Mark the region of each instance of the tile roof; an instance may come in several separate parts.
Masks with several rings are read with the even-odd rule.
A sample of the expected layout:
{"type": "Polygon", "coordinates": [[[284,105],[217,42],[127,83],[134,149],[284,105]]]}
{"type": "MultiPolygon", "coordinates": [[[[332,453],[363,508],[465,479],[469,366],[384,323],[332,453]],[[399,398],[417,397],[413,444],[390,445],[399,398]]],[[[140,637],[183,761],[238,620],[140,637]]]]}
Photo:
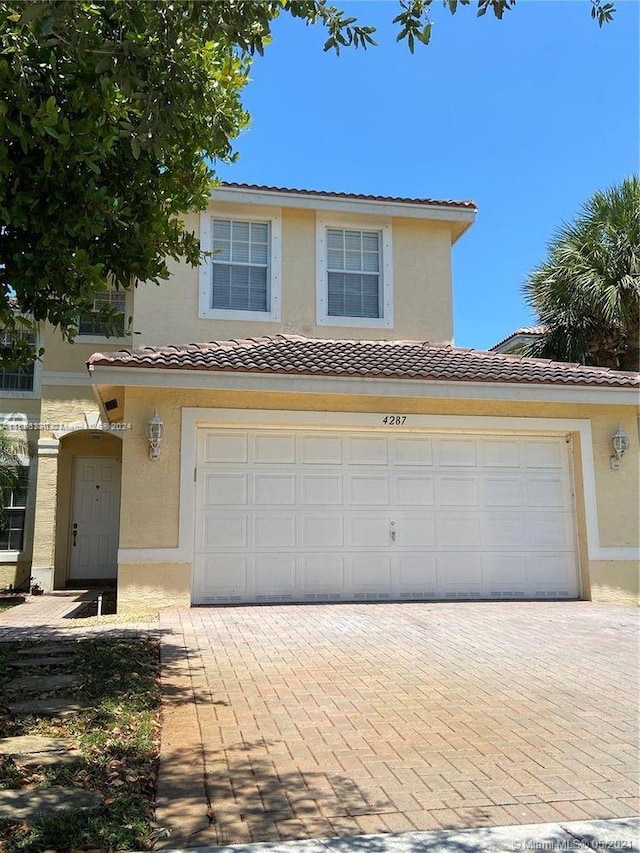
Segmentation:
{"type": "Polygon", "coordinates": [[[244,183],[224,182],[217,186],[223,188],[252,190],[268,192],[275,192],[311,196],[317,196],[340,199],[348,199],[422,205],[430,205],[454,207],[458,207],[476,210],[477,206],[473,200],[460,200],[407,197],[386,196],[319,190],[278,187],[244,183]]]}
{"type": "Polygon", "coordinates": [[[640,374],[609,369],[465,349],[416,341],[366,341],[313,339],[299,336],[277,335],[254,338],[175,346],[146,347],[109,353],[96,353],[87,361],[88,366],[181,370],[199,370],[216,372],[291,375],[307,375],[477,382],[500,382],[578,386],[640,387],[640,374]]]}
{"type": "Polygon", "coordinates": [[[489,348],[489,351],[495,350],[512,340],[521,336],[538,336],[543,334],[547,328],[545,325],[535,325],[537,326],[523,327],[517,329],[489,348]]]}

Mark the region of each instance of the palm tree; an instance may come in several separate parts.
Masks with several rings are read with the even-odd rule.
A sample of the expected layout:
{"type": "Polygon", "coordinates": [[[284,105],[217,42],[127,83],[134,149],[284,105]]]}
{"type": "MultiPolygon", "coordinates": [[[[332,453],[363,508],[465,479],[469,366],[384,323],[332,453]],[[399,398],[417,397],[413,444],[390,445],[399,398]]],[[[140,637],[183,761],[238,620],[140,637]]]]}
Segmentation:
{"type": "Polygon", "coordinates": [[[18,444],[16,440],[4,426],[0,426],[0,531],[4,531],[8,521],[6,510],[7,493],[18,486],[20,482],[19,472],[21,464],[21,460],[18,454],[18,444]]]}
{"type": "Polygon", "coordinates": [[[538,324],[546,326],[546,331],[527,347],[526,355],[627,370],[640,370],[640,179],[633,175],[616,186],[595,194],[584,206],[574,222],[562,225],[549,246],[547,259],[529,274],[523,288],[526,302],[537,312],[538,324]]]}

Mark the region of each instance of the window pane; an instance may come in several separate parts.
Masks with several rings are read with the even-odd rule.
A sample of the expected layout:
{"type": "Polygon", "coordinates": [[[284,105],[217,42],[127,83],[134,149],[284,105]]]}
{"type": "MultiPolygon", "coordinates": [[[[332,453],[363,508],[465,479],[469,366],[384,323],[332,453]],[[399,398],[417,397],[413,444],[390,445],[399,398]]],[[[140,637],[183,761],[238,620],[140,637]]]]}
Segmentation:
{"type": "Polygon", "coordinates": [[[231,266],[228,264],[213,264],[213,282],[211,308],[230,308],[230,302],[231,266]]]}
{"type": "Polygon", "coordinates": [[[241,242],[249,243],[250,235],[250,223],[247,221],[233,221],[231,231],[232,239],[232,243],[241,242]]]}
{"type": "Polygon", "coordinates": [[[376,318],[380,317],[379,294],[379,276],[375,275],[336,273],[328,273],[328,315],[333,316],[359,317],[376,318]]]}
{"type": "Polygon", "coordinates": [[[328,229],[327,236],[327,244],[329,249],[336,249],[342,251],[344,248],[344,232],[336,229],[328,229]]]}
{"type": "Polygon", "coordinates": [[[362,256],[360,251],[356,252],[348,249],[345,253],[345,265],[344,269],[347,271],[362,271],[362,256]]]}
{"type": "Polygon", "coordinates": [[[368,272],[379,272],[379,256],[377,252],[364,252],[362,260],[362,270],[368,272]]]}
{"type": "Polygon", "coordinates": [[[362,231],[345,231],[345,249],[360,252],[362,248],[362,231]]]}
{"type": "Polygon", "coordinates": [[[340,270],[344,269],[344,252],[341,250],[333,249],[329,248],[328,253],[328,268],[335,270],[340,270]]]}
{"type": "Polygon", "coordinates": [[[379,250],[379,237],[378,233],[374,232],[363,232],[362,237],[362,245],[364,251],[373,251],[377,253],[379,250]]]}
{"type": "Polygon", "coordinates": [[[267,297],[268,293],[267,271],[269,263],[270,229],[269,223],[237,220],[214,220],[214,248],[218,245],[224,250],[212,257],[213,267],[211,308],[234,310],[268,311],[267,297]],[[228,242],[224,241],[223,237],[228,237],[228,242]]]}

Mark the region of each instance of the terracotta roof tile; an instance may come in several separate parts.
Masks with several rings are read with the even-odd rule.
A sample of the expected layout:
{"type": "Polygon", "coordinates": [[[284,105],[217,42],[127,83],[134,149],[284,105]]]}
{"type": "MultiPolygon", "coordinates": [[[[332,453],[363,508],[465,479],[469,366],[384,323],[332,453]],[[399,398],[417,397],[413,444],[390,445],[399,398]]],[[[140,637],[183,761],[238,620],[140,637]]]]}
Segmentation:
{"type": "Polygon", "coordinates": [[[96,353],[87,361],[90,367],[101,366],[152,369],[200,370],[242,373],[266,373],[286,375],[318,375],[396,378],[426,380],[489,382],[503,382],[581,386],[640,387],[640,374],[587,366],[465,349],[416,341],[366,341],[313,339],[297,336],[276,335],[242,340],[217,341],[208,343],[123,350],[106,354],[96,353]]]}
{"type": "Polygon", "coordinates": [[[547,327],[544,325],[535,325],[537,326],[523,327],[517,329],[495,344],[489,347],[489,351],[495,350],[511,340],[521,336],[540,336],[546,331],[547,327]]]}
{"type": "Polygon", "coordinates": [[[311,196],[317,196],[340,199],[348,199],[422,205],[429,205],[459,207],[476,210],[477,206],[473,200],[460,200],[407,197],[386,196],[308,189],[287,188],[244,183],[224,182],[218,185],[222,188],[241,189],[284,193],[311,196]]]}

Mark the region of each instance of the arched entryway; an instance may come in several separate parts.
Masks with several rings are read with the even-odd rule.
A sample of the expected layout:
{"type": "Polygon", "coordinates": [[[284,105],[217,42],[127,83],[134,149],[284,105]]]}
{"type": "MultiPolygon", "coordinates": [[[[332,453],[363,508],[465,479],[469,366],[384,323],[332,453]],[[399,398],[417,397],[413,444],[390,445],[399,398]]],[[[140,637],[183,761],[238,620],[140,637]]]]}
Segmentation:
{"type": "Polygon", "coordinates": [[[117,579],[117,556],[119,537],[122,442],[116,435],[100,430],[80,430],[60,438],[58,462],[55,552],[55,587],[80,586],[117,579]]]}

